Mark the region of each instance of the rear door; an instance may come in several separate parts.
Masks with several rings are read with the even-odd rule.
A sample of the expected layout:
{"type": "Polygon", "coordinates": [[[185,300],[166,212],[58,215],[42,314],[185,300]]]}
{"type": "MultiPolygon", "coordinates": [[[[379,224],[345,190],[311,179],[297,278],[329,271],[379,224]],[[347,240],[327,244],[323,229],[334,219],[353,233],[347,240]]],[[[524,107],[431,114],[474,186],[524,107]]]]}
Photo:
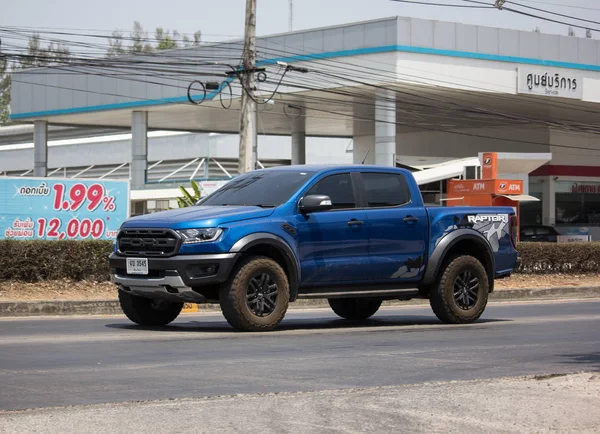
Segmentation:
{"type": "Polygon", "coordinates": [[[350,173],[339,173],[326,176],[320,180],[303,195],[305,196],[314,194],[330,196],[333,206],[332,210],[312,213],[307,215],[297,214],[298,246],[301,265],[302,282],[306,284],[339,283],[350,281],[368,280],[368,235],[365,218],[365,211],[357,207],[358,202],[353,179],[350,173]]]}
{"type": "Polygon", "coordinates": [[[428,224],[428,217],[424,206],[413,204],[408,182],[402,173],[370,172],[361,172],[362,187],[366,209],[367,226],[369,239],[369,253],[371,273],[375,280],[382,283],[386,283],[395,281],[406,282],[418,281],[422,276],[424,269],[428,224]]]}

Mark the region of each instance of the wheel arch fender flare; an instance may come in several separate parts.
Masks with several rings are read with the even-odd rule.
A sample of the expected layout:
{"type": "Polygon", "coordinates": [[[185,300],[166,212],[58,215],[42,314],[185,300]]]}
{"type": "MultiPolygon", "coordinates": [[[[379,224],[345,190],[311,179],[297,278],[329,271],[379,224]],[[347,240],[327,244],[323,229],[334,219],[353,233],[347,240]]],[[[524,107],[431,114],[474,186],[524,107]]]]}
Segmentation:
{"type": "Polygon", "coordinates": [[[472,229],[457,229],[444,237],[439,242],[432,253],[427,264],[423,280],[423,285],[429,285],[434,283],[439,275],[442,265],[448,254],[454,246],[460,242],[466,241],[473,242],[482,248],[486,255],[487,265],[486,270],[488,274],[490,289],[493,289],[495,268],[495,256],[489,241],[479,232],[472,229]]]}
{"type": "Polygon", "coordinates": [[[298,287],[300,279],[300,265],[297,257],[292,249],[284,239],[276,235],[265,232],[261,232],[248,235],[240,239],[233,245],[229,251],[231,253],[243,253],[258,245],[266,245],[275,248],[282,256],[286,264],[289,276],[288,277],[290,289],[290,301],[295,301],[298,294],[298,287]]]}

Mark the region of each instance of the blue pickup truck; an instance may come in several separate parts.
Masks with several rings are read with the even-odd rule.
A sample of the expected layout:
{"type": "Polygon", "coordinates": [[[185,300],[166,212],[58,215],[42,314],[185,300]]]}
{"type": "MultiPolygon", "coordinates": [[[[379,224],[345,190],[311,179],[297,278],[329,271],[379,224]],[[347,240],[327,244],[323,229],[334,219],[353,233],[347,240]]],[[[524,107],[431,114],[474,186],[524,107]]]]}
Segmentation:
{"type": "Polygon", "coordinates": [[[280,167],[250,172],[237,177],[193,206],[130,218],[120,228],[110,260],[111,280],[117,284],[121,308],[131,321],[143,325],[166,325],[178,317],[185,303],[219,303],[224,316],[233,328],[248,331],[263,331],[275,329],[284,317],[290,303],[302,298],[326,298],[334,313],[347,320],[364,320],[375,314],[384,300],[428,299],[435,315],[444,323],[472,323],[482,315],[496,279],[509,276],[520,261],[516,248],[517,225],[513,207],[425,207],[417,184],[410,172],[402,169],[362,165],[334,166],[306,166],[280,167]]]}

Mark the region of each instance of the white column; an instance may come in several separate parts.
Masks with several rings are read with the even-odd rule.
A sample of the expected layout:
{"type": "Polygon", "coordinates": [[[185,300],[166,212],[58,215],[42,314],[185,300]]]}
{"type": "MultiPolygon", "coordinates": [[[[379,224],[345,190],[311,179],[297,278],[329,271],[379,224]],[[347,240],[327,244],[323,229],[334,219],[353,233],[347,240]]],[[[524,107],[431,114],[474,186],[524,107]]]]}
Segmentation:
{"type": "Polygon", "coordinates": [[[395,92],[389,91],[382,91],[377,94],[375,108],[375,164],[381,166],[387,166],[396,167],[396,107],[395,92]]]}
{"type": "Polygon", "coordinates": [[[542,198],[542,208],[543,224],[553,226],[556,220],[556,190],[555,185],[556,183],[552,176],[549,176],[544,179],[543,185],[542,198]]]}
{"type": "Polygon", "coordinates": [[[140,187],[144,186],[146,182],[147,164],[147,141],[148,119],[147,112],[141,111],[134,111],[132,114],[132,151],[131,174],[131,181],[132,187],[140,187]]]}
{"type": "Polygon", "coordinates": [[[48,144],[47,125],[47,121],[34,121],[34,177],[47,177],[48,144]]]}
{"type": "Polygon", "coordinates": [[[291,165],[299,165],[306,164],[306,131],[305,133],[306,120],[305,113],[303,109],[298,116],[292,120],[291,149],[291,165]]]}
{"type": "Polygon", "coordinates": [[[353,164],[360,164],[362,163],[370,165],[375,164],[375,123],[373,120],[373,105],[365,102],[359,103],[354,103],[353,110],[354,119],[353,122],[353,164]]]}

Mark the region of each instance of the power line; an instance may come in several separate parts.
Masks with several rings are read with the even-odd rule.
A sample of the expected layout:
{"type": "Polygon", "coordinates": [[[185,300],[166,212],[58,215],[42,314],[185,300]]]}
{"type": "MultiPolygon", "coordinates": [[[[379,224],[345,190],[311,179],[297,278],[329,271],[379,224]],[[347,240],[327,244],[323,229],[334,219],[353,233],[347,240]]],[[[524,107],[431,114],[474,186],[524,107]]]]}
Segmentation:
{"type": "MultiPolygon", "coordinates": [[[[121,63],[118,58],[109,58],[112,60],[100,59],[91,63],[85,63],[85,66],[121,67],[121,65],[126,65],[128,70],[133,70],[139,73],[146,71],[156,71],[147,75],[168,77],[169,74],[173,74],[171,68],[164,65],[170,65],[175,64],[180,67],[184,66],[186,63],[180,60],[172,61],[168,62],[163,60],[158,61],[136,60],[126,58],[121,63]],[[163,71],[149,68],[144,66],[140,67],[137,64],[149,64],[158,65],[161,67],[166,66],[163,71]]],[[[401,76],[413,79],[419,77],[415,75],[396,73],[390,74],[387,70],[382,74],[376,74],[373,72],[382,71],[371,67],[366,69],[365,76],[380,76],[382,79],[395,80],[397,76],[401,76]]],[[[352,65],[350,62],[346,62],[331,59],[324,61],[328,64],[343,65],[352,65]]],[[[198,74],[202,75],[202,72],[195,70],[181,71],[186,74],[198,74]]],[[[456,84],[451,81],[431,80],[428,81],[446,84],[456,84]]],[[[188,58],[200,58],[204,59],[204,56],[197,56],[185,56],[188,58]]],[[[194,66],[198,64],[198,60],[193,60],[189,64],[194,66]]],[[[469,86],[473,89],[478,89],[485,90],[485,88],[474,86],[469,86]]],[[[119,73],[113,72],[113,77],[127,73],[119,73]]],[[[351,69],[353,74],[357,74],[358,70],[355,68],[351,69]]],[[[412,81],[424,84],[431,84],[425,81],[412,81]]],[[[278,51],[271,49],[264,54],[270,55],[272,51],[278,51]]],[[[577,106],[570,106],[574,109],[582,110],[577,106]]],[[[492,98],[501,99],[499,96],[489,96],[492,98]]],[[[554,104],[558,106],[571,108],[566,105],[562,105],[554,104]]],[[[291,50],[285,50],[286,54],[291,52],[291,50]]],[[[73,73],[68,70],[63,73],[73,73]]],[[[160,53],[156,53],[156,57],[160,56],[160,53]]],[[[39,73],[44,73],[44,70],[40,70],[39,73]]],[[[203,74],[210,75],[208,72],[203,74]]],[[[360,68],[365,69],[362,65],[360,68]]],[[[179,55],[176,59],[180,59],[179,55]]],[[[207,61],[206,64],[211,63],[207,61]]]]}
{"type": "Polygon", "coordinates": [[[467,5],[455,4],[439,3],[423,1],[403,0],[389,0],[395,2],[402,3],[422,5],[432,6],[445,7],[463,8],[480,9],[489,9],[494,7],[490,5],[486,6],[477,6],[467,5]]]}
{"type": "MultiPolygon", "coordinates": [[[[117,64],[118,65],[105,64],[105,67],[108,68],[112,67],[120,69],[126,67],[125,71],[130,70],[135,71],[135,63],[142,63],[148,61],[141,61],[128,59],[124,59],[124,60],[117,64]]],[[[378,75],[388,79],[393,79],[397,74],[386,71],[378,70],[383,73],[378,75]]],[[[344,64],[348,65],[348,63],[339,61],[327,60],[320,60],[327,65],[337,65],[344,64]]],[[[358,69],[355,67],[354,69],[346,67],[345,69],[351,75],[356,77],[358,69]]],[[[365,68],[366,70],[359,73],[372,78],[375,74],[372,72],[369,72],[369,68],[365,68]]],[[[360,92],[346,92],[345,95],[361,95],[360,92]]],[[[292,53],[291,50],[285,50],[280,52],[288,55],[292,53]]],[[[87,68],[91,68],[93,67],[98,68],[103,66],[97,65],[88,65],[87,68]]],[[[115,77],[115,73],[113,70],[112,74],[104,74],[105,76],[109,76],[115,77]]],[[[132,81],[138,81],[148,83],[148,80],[142,80],[132,79],[132,81]]],[[[423,95],[411,94],[416,97],[423,99],[423,95]]],[[[200,71],[190,71],[191,74],[200,74],[200,71]]],[[[564,127],[564,125],[553,124],[552,126],[557,127],[564,127]]],[[[429,107],[431,110],[431,106],[420,104],[419,107],[429,107]]],[[[311,90],[318,90],[324,93],[324,89],[312,89],[308,88],[311,90]]],[[[272,51],[277,51],[272,49],[266,52],[267,54],[271,54],[272,51]]],[[[161,73],[168,73],[170,72],[167,68],[161,73]]],[[[160,52],[158,52],[155,57],[160,57],[160,52]]],[[[373,71],[377,71],[377,68],[370,68],[373,71]]],[[[163,64],[166,62],[155,62],[154,63],[163,64]]],[[[109,61],[112,59],[113,63],[116,60],[111,57],[109,61]]],[[[159,85],[165,85],[162,83],[153,83],[159,85]]],[[[338,92],[338,94],[344,95],[344,92],[338,92]]],[[[87,74],[93,75],[93,73],[88,71],[87,74]]],[[[107,59],[101,59],[101,61],[106,62],[107,59]]],[[[340,79],[344,79],[346,78],[340,75],[340,79]]],[[[130,96],[126,96],[122,95],[122,96],[127,98],[131,98],[130,96]]],[[[490,137],[498,140],[500,140],[496,137],[490,137]]],[[[520,119],[524,121],[529,121],[526,119],[520,119]]],[[[149,68],[146,68],[146,72],[148,72],[149,68]]],[[[195,56],[186,56],[192,58],[195,56]]],[[[283,83],[289,85],[292,83],[283,83]]],[[[566,126],[567,128],[571,128],[571,126],[566,126]]],[[[181,62],[173,62],[177,63],[181,64],[181,62]]],[[[153,75],[149,73],[145,75],[153,75]]],[[[574,110],[577,106],[573,106],[574,110]]],[[[513,118],[513,122],[517,119],[513,118]]],[[[181,89],[181,86],[176,86],[181,89]]],[[[440,103],[444,101],[439,100],[440,103]]],[[[363,66],[361,69],[365,69],[363,66]]],[[[408,92],[404,92],[405,95],[408,92]]],[[[505,115],[504,113],[499,115],[505,115]]],[[[364,98],[364,93],[362,95],[364,98]]],[[[308,56],[310,60],[310,56],[308,56]]]]}
{"type": "MultiPolygon", "coordinates": [[[[600,9],[599,8],[595,8],[584,6],[573,5],[556,3],[536,0],[520,0],[523,2],[530,3],[547,5],[552,6],[558,6],[564,8],[569,8],[585,10],[598,11],[600,11],[600,9]]],[[[512,1],[507,1],[507,3],[512,3],[512,1]]]]}
{"type": "MultiPolygon", "coordinates": [[[[503,6],[501,8],[502,11],[506,11],[533,18],[564,25],[578,28],[586,30],[591,30],[595,31],[600,32],[600,29],[592,28],[562,21],[546,17],[515,9],[503,6]]],[[[462,0],[465,2],[477,4],[488,4],[477,0],[462,0]]]]}
{"type": "Polygon", "coordinates": [[[526,5],[521,4],[512,1],[508,3],[510,3],[520,7],[529,9],[549,14],[565,18],[573,19],[585,22],[587,22],[595,24],[600,24],[600,22],[598,21],[588,20],[583,18],[570,15],[562,14],[557,12],[551,11],[544,9],[526,5]]]}

